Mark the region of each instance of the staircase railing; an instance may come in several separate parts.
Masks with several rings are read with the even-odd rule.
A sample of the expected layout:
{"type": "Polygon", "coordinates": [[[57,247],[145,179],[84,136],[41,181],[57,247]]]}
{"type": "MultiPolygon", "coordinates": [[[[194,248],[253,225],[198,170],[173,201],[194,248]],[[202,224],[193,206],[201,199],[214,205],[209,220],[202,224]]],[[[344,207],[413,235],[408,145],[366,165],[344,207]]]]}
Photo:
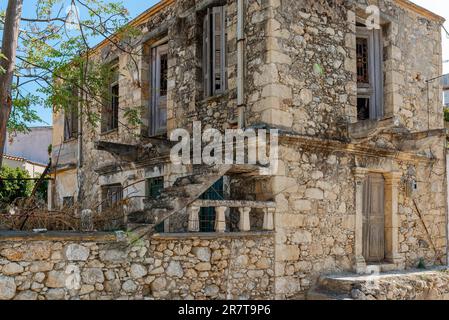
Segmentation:
{"type": "Polygon", "coordinates": [[[202,207],[214,207],[216,212],[214,227],[215,232],[221,233],[226,231],[226,217],[225,213],[228,208],[237,208],[240,216],[238,226],[239,231],[244,232],[251,230],[250,212],[254,209],[263,209],[264,214],[262,230],[274,230],[274,213],[276,209],[276,202],[236,200],[203,200],[197,199],[191,204],[187,208],[189,216],[188,225],[188,232],[200,232],[199,223],[199,212],[202,207]]]}

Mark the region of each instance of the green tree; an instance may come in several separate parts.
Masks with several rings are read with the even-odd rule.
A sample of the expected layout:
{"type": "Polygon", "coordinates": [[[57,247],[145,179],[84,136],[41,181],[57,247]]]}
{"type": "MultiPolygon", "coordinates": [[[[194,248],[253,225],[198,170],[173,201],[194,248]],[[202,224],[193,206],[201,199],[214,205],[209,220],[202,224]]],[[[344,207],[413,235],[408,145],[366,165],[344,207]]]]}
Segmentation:
{"type": "Polygon", "coordinates": [[[27,171],[19,168],[12,169],[11,167],[3,166],[0,170],[0,206],[6,205],[12,203],[15,199],[24,197],[28,197],[31,193],[33,185],[32,180],[25,180],[30,177],[27,171]]]}
{"type": "MultiPolygon", "coordinates": [[[[3,30],[2,45],[0,55],[0,167],[2,162],[2,153],[4,149],[6,130],[15,131],[27,131],[26,123],[41,119],[31,107],[40,104],[58,111],[63,110],[76,112],[81,115],[86,115],[85,119],[95,125],[100,118],[98,113],[108,93],[106,83],[110,76],[103,60],[92,58],[93,43],[106,39],[111,47],[129,55],[130,67],[138,69],[137,57],[139,48],[136,44],[136,37],[140,32],[128,25],[128,12],[120,2],[101,0],[35,0],[35,13],[33,17],[26,17],[22,15],[23,0],[9,0],[6,12],[0,12],[0,26],[3,30]],[[26,89],[32,84],[37,89],[32,91],[26,89]]],[[[126,111],[132,121],[136,121],[136,112],[126,111]]]]}

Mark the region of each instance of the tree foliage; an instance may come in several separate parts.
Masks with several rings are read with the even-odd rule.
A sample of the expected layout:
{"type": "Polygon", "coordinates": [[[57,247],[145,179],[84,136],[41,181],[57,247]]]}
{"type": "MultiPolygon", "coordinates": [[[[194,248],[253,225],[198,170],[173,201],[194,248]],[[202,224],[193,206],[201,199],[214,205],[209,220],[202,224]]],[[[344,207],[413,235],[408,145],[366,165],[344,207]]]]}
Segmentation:
{"type": "MultiPolygon", "coordinates": [[[[128,13],[121,2],[102,0],[35,0],[36,5],[34,17],[22,16],[20,26],[19,45],[17,49],[16,68],[12,91],[12,109],[7,130],[27,131],[27,123],[41,121],[39,116],[32,107],[39,105],[51,108],[55,111],[65,110],[85,114],[87,121],[95,125],[99,122],[100,117],[98,113],[107,98],[107,83],[110,79],[109,70],[102,59],[96,59],[90,54],[94,44],[106,39],[114,49],[130,55],[130,64],[138,68],[135,56],[139,54],[136,50],[135,39],[141,32],[127,24],[129,20],[128,13]]],[[[136,123],[136,112],[127,110],[124,114],[129,117],[131,123],[136,123]]],[[[0,13],[0,28],[4,20],[4,13],[0,13]]]]}

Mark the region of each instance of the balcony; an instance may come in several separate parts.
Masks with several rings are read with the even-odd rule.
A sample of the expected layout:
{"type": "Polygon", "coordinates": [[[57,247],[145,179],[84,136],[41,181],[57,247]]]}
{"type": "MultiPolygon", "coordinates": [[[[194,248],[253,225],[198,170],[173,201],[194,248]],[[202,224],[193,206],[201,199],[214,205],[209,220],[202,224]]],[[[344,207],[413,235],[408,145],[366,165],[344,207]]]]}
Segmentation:
{"type": "Polygon", "coordinates": [[[274,215],[276,208],[275,202],[256,201],[234,200],[196,200],[187,208],[188,216],[188,232],[199,232],[200,228],[199,223],[199,216],[200,208],[205,207],[211,207],[215,208],[216,215],[215,213],[214,231],[217,233],[224,233],[226,230],[227,221],[226,220],[226,211],[232,208],[237,209],[239,214],[238,229],[239,232],[257,231],[251,229],[250,213],[255,209],[260,209],[263,213],[263,220],[262,231],[270,231],[274,230],[274,215]]]}

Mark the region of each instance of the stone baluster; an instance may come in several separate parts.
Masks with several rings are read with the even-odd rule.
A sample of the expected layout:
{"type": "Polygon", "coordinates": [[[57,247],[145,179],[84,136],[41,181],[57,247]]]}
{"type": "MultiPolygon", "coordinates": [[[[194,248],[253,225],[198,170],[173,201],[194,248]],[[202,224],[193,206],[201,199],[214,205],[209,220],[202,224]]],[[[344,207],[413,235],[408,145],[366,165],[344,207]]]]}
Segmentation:
{"type": "Polygon", "coordinates": [[[200,207],[194,206],[190,206],[188,210],[189,210],[188,230],[190,232],[199,232],[199,215],[200,207]]]}
{"type": "Polygon", "coordinates": [[[266,208],[265,210],[263,224],[263,229],[266,230],[274,230],[274,214],[276,209],[274,208],[266,208]]]}
{"type": "Polygon", "coordinates": [[[250,218],[249,214],[251,210],[251,208],[247,207],[240,207],[242,208],[238,208],[240,215],[239,226],[239,230],[242,231],[250,231],[250,218]]]}
{"type": "Polygon", "coordinates": [[[216,214],[215,219],[215,231],[218,232],[225,232],[226,229],[225,212],[227,208],[228,207],[216,207],[215,210],[216,214]]]}

